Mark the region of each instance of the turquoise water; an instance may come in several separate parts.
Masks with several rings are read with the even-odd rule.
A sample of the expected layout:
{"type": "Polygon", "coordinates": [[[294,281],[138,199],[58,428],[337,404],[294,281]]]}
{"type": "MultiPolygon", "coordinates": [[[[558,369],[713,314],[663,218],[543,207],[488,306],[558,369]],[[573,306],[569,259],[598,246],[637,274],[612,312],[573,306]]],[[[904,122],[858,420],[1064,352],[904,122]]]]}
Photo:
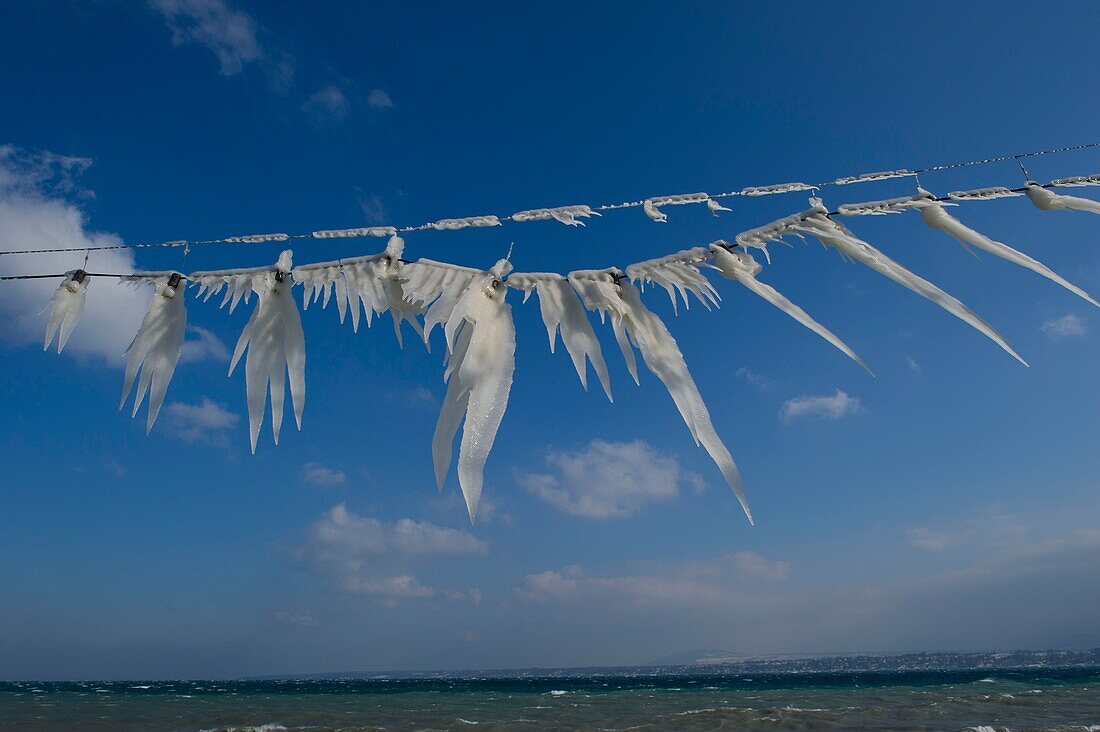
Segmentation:
{"type": "Polygon", "coordinates": [[[1100,732],[1100,668],[897,672],[598,676],[390,680],[219,681],[35,683],[0,683],[0,730],[236,730],[241,731],[314,730],[497,729],[520,730],[563,729],[621,730],[650,729],[693,730],[730,729],[808,730],[825,729],[903,730],[1085,730],[1100,732]]]}

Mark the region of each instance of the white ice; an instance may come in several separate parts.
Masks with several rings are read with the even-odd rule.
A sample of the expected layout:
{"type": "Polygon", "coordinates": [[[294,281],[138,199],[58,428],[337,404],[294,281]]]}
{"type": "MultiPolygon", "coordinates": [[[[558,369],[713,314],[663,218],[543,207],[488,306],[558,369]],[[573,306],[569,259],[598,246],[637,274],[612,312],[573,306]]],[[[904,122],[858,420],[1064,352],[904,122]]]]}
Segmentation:
{"type": "Polygon", "coordinates": [[[1091,303],[1100,306],[1098,302],[1083,290],[1064,279],[1045,265],[1024,253],[986,236],[968,227],[946,211],[942,204],[930,200],[918,207],[924,223],[930,227],[941,230],[954,238],[964,245],[968,244],[1031,270],[1058,284],[1091,303]]]}
{"type": "Polygon", "coordinates": [[[613,402],[608,373],[599,343],[586,313],[577,295],[563,276],[555,273],[517,273],[508,277],[507,285],[524,291],[524,302],[534,291],[538,295],[541,313],[549,338],[550,352],[554,353],[559,331],[584,389],[588,389],[586,363],[586,357],[590,361],[609,400],[613,402]]]}
{"type": "MultiPolygon", "coordinates": [[[[629,353],[628,368],[634,358],[630,343],[638,349],[646,365],[665,385],[697,445],[702,444],[718,467],[726,482],[734,492],[751,524],[754,520],[743,491],[742,481],[734,460],[714,429],[709,413],[676,342],[660,318],[642,303],[637,289],[627,281],[621,272],[610,269],[601,271],[581,271],[570,273],[569,280],[578,290],[588,308],[610,316],[625,357],[629,353]]],[[[631,370],[637,382],[636,369],[631,370]]]]}
{"type": "Polygon", "coordinates": [[[814,319],[800,307],[792,302],[770,285],[759,281],[757,276],[763,267],[746,251],[732,251],[723,241],[711,245],[715,265],[724,277],[738,282],[782,311],[824,339],[852,359],[871,374],[873,373],[863,360],[837,336],[814,319]]]}
{"type": "Polygon", "coordinates": [[[61,353],[84,310],[88,284],[87,276],[79,269],[67,273],[59,286],[41,312],[51,311],[45,334],[43,350],[47,350],[56,336],[57,340],[57,353],[61,353]]]}
{"type": "Polygon", "coordinates": [[[245,364],[246,388],[249,415],[251,448],[255,452],[259,430],[262,425],[268,390],[271,398],[272,427],[274,442],[278,444],[282,421],[286,379],[289,374],[289,384],[296,422],[300,430],[305,398],[305,356],[304,335],[298,310],[291,293],[293,282],[289,249],[280,256],[279,264],[254,279],[258,302],[236,345],[229,369],[230,376],[247,347],[248,352],[245,364]]]}
{"type": "Polygon", "coordinates": [[[150,432],[156,420],[180,357],[185,335],[187,316],[185,301],[186,279],[177,279],[177,286],[170,285],[168,275],[146,279],[156,285],[148,310],[136,335],[126,351],[127,359],[122,393],[119,404],[120,411],[130,393],[136,377],[138,381],[131,416],[136,415],[147,393],[149,398],[146,432],[150,432]]]}
{"type": "Polygon", "coordinates": [[[677,311],[677,291],[682,299],[686,308],[691,306],[687,294],[692,293],[707,310],[718,306],[721,298],[708,279],[700,272],[698,265],[705,263],[712,257],[710,251],[702,246],[659,258],[632,264],[626,268],[626,273],[632,282],[639,281],[644,293],[645,282],[652,282],[664,288],[670,297],[674,311],[677,311]]]}
{"type": "Polygon", "coordinates": [[[1039,210],[1050,211],[1076,210],[1100,214],[1100,201],[1080,197],[1057,194],[1033,182],[1028,182],[1026,192],[1029,199],[1039,210]]]}
{"type": "Polygon", "coordinates": [[[514,371],[515,331],[510,307],[505,301],[507,288],[500,278],[507,262],[502,260],[494,269],[471,281],[452,309],[454,318],[446,323],[448,353],[445,377],[448,387],[433,439],[433,458],[437,483],[441,490],[450,465],[454,440],[459,424],[464,421],[457,469],[459,482],[472,523],[475,517],[482,488],[484,467],[506,408],[514,371]]]}
{"type": "MultiPolygon", "coordinates": [[[[834,248],[851,259],[858,261],[940,306],[982,333],[1023,364],[1028,364],[991,325],[960,301],[930,282],[911,272],[830,218],[820,199],[811,198],[812,208],[752,231],[754,242],[769,236],[774,240],[786,233],[794,232],[811,235],[826,245],[834,248]]],[[[742,235],[738,234],[737,241],[742,244],[742,235]]]]}

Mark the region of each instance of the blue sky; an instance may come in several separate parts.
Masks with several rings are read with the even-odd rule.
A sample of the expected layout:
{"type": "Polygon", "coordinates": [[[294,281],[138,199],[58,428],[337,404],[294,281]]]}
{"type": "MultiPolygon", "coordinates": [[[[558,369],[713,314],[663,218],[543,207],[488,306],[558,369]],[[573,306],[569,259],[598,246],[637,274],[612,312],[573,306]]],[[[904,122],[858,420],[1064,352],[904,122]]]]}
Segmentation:
{"type": "MultiPolygon", "coordinates": [[[[303,431],[285,427],[278,448],[264,430],[255,457],[249,453],[242,373],[226,379],[227,357],[249,314],[189,300],[190,339],[154,433],[116,410],[122,351],[139,324],[148,294],[94,281],[85,317],[63,356],[40,352],[41,308],[54,283],[0,282],[4,480],[0,501],[0,678],[198,677],[356,670],[631,664],[698,647],[749,653],[932,650],[1100,645],[1100,536],[1097,532],[1098,313],[1085,302],[1027,271],[986,255],[979,260],[911,214],[848,222],[859,234],[985,315],[1032,364],[1027,369],[929,302],[815,244],[775,249],[763,277],[840,335],[877,371],[874,379],[811,334],[732,283],[718,280],[723,308],[672,313],[663,292],[645,298],[677,338],[720,432],[739,463],[758,525],[751,529],[704,451],[695,448],[666,392],[649,372],[635,388],[607,331],[599,328],[617,401],[580,389],[566,354],[549,355],[536,303],[511,296],[519,341],[513,397],[488,465],[480,520],[471,527],[452,475],[442,496],[434,488],[429,445],[444,388],[439,349],[398,348],[387,323],[353,334],[330,309],[305,312],[308,393],[303,431]],[[549,474],[563,490],[551,497],[530,489],[549,474]],[[646,479],[623,484],[626,469],[645,471],[646,479]]],[[[450,217],[842,176],[1095,141],[1093,4],[994,3],[915,11],[867,5],[486,5],[475,7],[156,0],[151,2],[6,4],[0,10],[0,250],[412,223],[450,217]]],[[[735,201],[719,218],[685,205],[657,225],[635,210],[610,213],[576,230],[549,222],[408,236],[405,253],[487,268],[513,243],[519,272],[617,266],[726,237],[805,207],[803,194],[735,201]]],[[[1100,293],[1099,218],[1085,213],[1042,213],[1020,198],[955,208],[968,225],[1034,255],[1086,290],[1100,293]]],[[[90,266],[201,269],[273,263],[279,246],[236,246],[92,254],[90,266]]],[[[1004,163],[921,177],[933,192],[1023,182],[1015,165],[1004,163]]],[[[1100,172],[1098,150],[1029,160],[1036,180],[1100,172]]],[[[303,242],[294,249],[298,264],[376,251],[377,241],[303,242]]],[[[912,193],[911,179],[825,191],[830,205],[912,193]]],[[[3,273],[75,268],[83,256],[0,257],[3,273]]]]}

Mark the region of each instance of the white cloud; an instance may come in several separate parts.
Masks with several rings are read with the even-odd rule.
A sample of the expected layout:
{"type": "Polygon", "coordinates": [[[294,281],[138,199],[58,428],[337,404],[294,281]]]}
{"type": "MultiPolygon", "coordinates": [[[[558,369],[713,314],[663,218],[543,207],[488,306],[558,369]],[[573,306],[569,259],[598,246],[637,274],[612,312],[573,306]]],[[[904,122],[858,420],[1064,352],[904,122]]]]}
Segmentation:
{"type": "Polygon", "coordinates": [[[559,510],[574,515],[598,519],[616,518],[630,516],[647,504],[673,499],[680,495],[680,486],[685,483],[700,489],[705,485],[698,475],[684,469],[675,457],[662,453],[641,440],[627,443],[606,442],[596,439],[583,448],[572,452],[548,450],[545,459],[550,472],[519,472],[516,477],[521,486],[559,510]]]}
{"type": "Polygon", "coordinates": [[[216,335],[207,329],[197,326],[189,326],[187,332],[190,337],[184,342],[179,360],[183,363],[189,363],[202,361],[208,359],[225,362],[229,360],[230,354],[229,350],[223,341],[216,335]]]}
{"type": "Polygon", "coordinates": [[[308,529],[304,542],[294,550],[294,556],[305,569],[329,579],[340,589],[349,593],[370,596],[390,606],[403,599],[440,597],[444,599],[481,602],[481,593],[477,590],[440,589],[424,584],[407,566],[434,557],[476,556],[487,554],[488,546],[469,532],[406,519],[390,524],[371,517],[357,516],[341,504],[334,507],[308,529]]]}
{"type": "Polygon", "coordinates": [[[342,90],[334,84],[328,84],[310,96],[302,106],[303,110],[310,114],[318,122],[335,122],[343,120],[347,115],[349,104],[346,96],[342,90]]]}
{"type": "Polygon", "coordinates": [[[920,363],[916,361],[913,357],[907,355],[906,359],[906,363],[910,370],[914,373],[918,374],[922,373],[923,369],[920,363]]]}
{"type": "Polygon", "coordinates": [[[369,557],[385,555],[418,556],[447,555],[479,555],[487,553],[487,545],[468,532],[403,518],[392,525],[374,518],[359,516],[347,510],[343,503],[332,509],[309,529],[306,556],[312,561],[360,565],[369,557]]]}
{"type": "Polygon", "coordinates": [[[754,387],[761,391],[766,391],[773,387],[775,383],[773,379],[743,366],[735,372],[735,376],[744,380],[754,387]]]}
{"type": "Polygon", "coordinates": [[[378,89],[372,89],[368,95],[367,102],[370,107],[378,109],[393,108],[394,104],[390,96],[384,90],[378,89]]]}
{"type": "Polygon", "coordinates": [[[1049,338],[1053,340],[1075,337],[1081,337],[1085,335],[1086,331],[1084,323],[1078,316],[1072,314],[1068,314],[1062,317],[1045,321],[1040,328],[1041,332],[1049,338]]]}
{"type": "Polygon", "coordinates": [[[785,582],[789,577],[791,567],[787,562],[767,559],[753,552],[741,551],[707,562],[670,563],[657,566],[652,573],[598,577],[588,576],[581,567],[574,565],[559,571],[548,571],[525,576],[515,590],[522,599],[534,602],[562,602],[582,599],[624,602],[642,605],[659,605],[688,606],[731,599],[743,593],[749,584],[785,582]]]}
{"type": "Polygon", "coordinates": [[[319,622],[313,617],[306,613],[284,610],[279,610],[274,615],[275,619],[281,623],[289,625],[296,625],[308,628],[315,628],[319,626],[319,622]]]}
{"type": "Polygon", "coordinates": [[[347,481],[345,473],[339,470],[330,468],[316,462],[307,462],[302,467],[300,474],[300,479],[303,484],[321,487],[328,487],[345,485],[347,481]]]}
{"type": "Polygon", "coordinates": [[[779,416],[783,421],[788,423],[796,419],[805,418],[816,420],[837,420],[847,416],[857,414],[865,411],[861,402],[857,397],[851,397],[845,392],[838,389],[833,396],[803,396],[791,399],[785,402],[780,409],[779,416]]]}
{"type": "Polygon", "coordinates": [[[150,0],[151,6],[162,14],[172,32],[172,42],[178,46],[193,42],[206,46],[218,59],[221,75],[231,75],[241,73],[245,65],[264,58],[264,51],[257,36],[258,26],[254,19],[243,11],[231,9],[225,0],[150,0]]]}
{"type": "Polygon", "coordinates": [[[434,597],[436,593],[435,588],[424,586],[415,576],[407,575],[400,575],[376,579],[366,579],[358,577],[346,577],[342,584],[344,589],[355,594],[374,595],[397,599],[404,598],[427,598],[434,597]]]}
{"type": "MultiPolygon", "coordinates": [[[[49,152],[31,153],[9,146],[0,146],[0,252],[26,249],[83,248],[121,243],[116,235],[86,230],[86,217],[74,201],[91,197],[77,186],[77,178],[90,164],[89,159],[56,155],[49,152]]],[[[121,365],[124,351],[140,326],[150,295],[148,291],[119,285],[110,278],[92,278],[89,285],[85,311],[65,349],[65,354],[90,355],[121,365]]],[[[48,316],[40,312],[60,282],[60,278],[9,282],[0,291],[0,334],[11,343],[25,344],[41,342],[48,316]]],[[[0,275],[59,273],[83,267],[85,251],[0,256],[0,275]]],[[[129,250],[91,251],[86,269],[91,272],[126,273],[136,269],[133,252],[129,250]]]]}
{"type": "Polygon", "coordinates": [[[979,545],[991,546],[1003,543],[1010,545],[1019,541],[1028,531],[1021,517],[1006,513],[993,506],[978,516],[956,520],[937,527],[920,526],[907,529],[906,534],[909,545],[922,550],[937,552],[967,544],[972,549],[979,545]]]}
{"type": "Polygon", "coordinates": [[[388,211],[380,196],[376,195],[367,195],[362,191],[358,189],[358,203],[366,221],[371,224],[385,224],[388,215],[388,211]]]}
{"type": "Polygon", "coordinates": [[[941,551],[954,545],[966,538],[966,534],[937,530],[926,527],[916,527],[907,530],[907,534],[910,545],[922,549],[930,551],[941,551]]]}
{"type": "Polygon", "coordinates": [[[417,408],[420,407],[431,407],[436,405],[436,398],[432,391],[422,385],[408,389],[405,393],[404,400],[409,407],[417,408]]]}
{"type": "Polygon", "coordinates": [[[239,415],[228,410],[222,405],[202,397],[200,404],[188,404],[180,402],[169,403],[165,408],[166,416],[165,425],[166,433],[187,442],[202,442],[214,445],[225,445],[225,432],[235,427],[239,421],[239,415]]]}

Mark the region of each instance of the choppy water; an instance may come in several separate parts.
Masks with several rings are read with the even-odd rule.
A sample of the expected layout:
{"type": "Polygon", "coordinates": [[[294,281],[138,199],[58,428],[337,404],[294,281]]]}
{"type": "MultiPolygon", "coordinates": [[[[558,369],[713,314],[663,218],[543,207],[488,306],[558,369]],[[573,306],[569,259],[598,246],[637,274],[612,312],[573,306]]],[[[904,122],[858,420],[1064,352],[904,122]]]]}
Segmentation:
{"type": "Polygon", "coordinates": [[[263,732],[302,730],[506,729],[511,730],[576,729],[607,730],[666,729],[674,730],[753,729],[786,730],[850,729],[873,730],[1086,730],[1100,732],[1100,668],[985,671],[887,672],[828,674],[645,675],[589,677],[426,680],[113,682],[109,683],[0,683],[0,730],[203,730],[263,732]]]}

